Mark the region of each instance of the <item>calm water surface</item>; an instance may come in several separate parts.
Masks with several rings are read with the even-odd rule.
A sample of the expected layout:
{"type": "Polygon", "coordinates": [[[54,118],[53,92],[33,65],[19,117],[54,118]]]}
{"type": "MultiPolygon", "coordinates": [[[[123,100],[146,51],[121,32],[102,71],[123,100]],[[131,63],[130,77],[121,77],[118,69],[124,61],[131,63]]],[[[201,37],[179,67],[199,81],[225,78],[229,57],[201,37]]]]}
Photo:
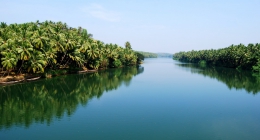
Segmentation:
{"type": "Polygon", "coordinates": [[[189,64],[183,64],[171,59],[160,58],[156,59],[146,59],[142,67],[132,67],[103,71],[96,73],[62,76],[49,79],[45,79],[29,83],[0,87],[0,140],[56,139],[79,139],[102,140],[114,139],[131,140],[185,139],[226,140],[224,139],[247,140],[255,140],[260,139],[260,95],[258,94],[260,90],[260,78],[248,72],[239,72],[235,70],[219,68],[200,66],[189,64]]]}

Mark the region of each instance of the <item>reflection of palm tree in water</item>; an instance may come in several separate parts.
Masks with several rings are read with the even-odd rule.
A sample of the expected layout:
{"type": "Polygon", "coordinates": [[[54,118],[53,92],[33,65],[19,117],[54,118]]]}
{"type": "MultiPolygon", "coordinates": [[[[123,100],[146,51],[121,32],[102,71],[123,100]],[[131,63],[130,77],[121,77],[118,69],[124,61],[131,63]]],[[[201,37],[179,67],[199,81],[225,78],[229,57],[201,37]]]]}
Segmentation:
{"type": "Polygon", "coordinates": [[[104,92],[116,89],[124,83],[130,83],[132,77],[142,72],[143,72],[143,68],[135,67],[129,67],[125,68],[110,70],[105,70],[107,71],[78,75],[70,75],[62,76],[54,78],[30,83],[13,85],[4,87],[0,87],[0,128],[8,128],[14,125],[24,125],[28,128],[32,123],[37,122],[51,124],[53,117],[62,118],[65,113],[69,116],[73,114],[76,110],[79,104],[83,105],[87,104],[89,100],[95,97],[100,98],[104,92]]]}
{"type": "Polygon", "coordinates": [[[256,93],[260,92],[260,78],[256,76],[253,76],[253,73],[249,71],[243,71],[241,72],[235,69],[226,68],[218,67],[214,67],[204,66],[196,64],[178,64],[178,66],[190,68],[193,68],[191,69],[190,69],[192,73],[203,74],[201,75],[207,76],[213,78],[215,78],[220,81],[224,83],[228,86],[229,89],[235,88],[236,89],[245,89],[248,93],[252,92],[254,94],[258,94],[256,93]]]}

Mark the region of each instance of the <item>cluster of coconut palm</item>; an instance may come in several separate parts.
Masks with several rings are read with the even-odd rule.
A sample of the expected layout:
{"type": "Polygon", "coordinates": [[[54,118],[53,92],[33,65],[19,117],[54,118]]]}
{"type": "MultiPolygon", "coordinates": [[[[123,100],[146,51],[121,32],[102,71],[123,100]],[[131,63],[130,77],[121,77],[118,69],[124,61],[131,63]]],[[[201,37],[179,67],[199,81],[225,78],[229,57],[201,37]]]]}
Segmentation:
{"type": "Polygon", "coordinates": [[[237,68],[248,69],[256,71],[260,71],[260,44],[249,44],[246,46],[242,44],[238,44],[240,45],[232,45],[226,48],[219,49],[215,50],[213,49],[209,50],[205,50],[195,51],[194,50],[186,52],[180,52],[176,53],[173,55],[173,59],[178,60],[184,62],[198,63],[202,62],[207,64],[220,66],[232,68],[237,68]]]}
{"type": "Polygon", "coordinates": [[[87,30],[80,27],[76,28],[68,27],[67,23],[47,21],[43,22],[36,21],[22,24],[12,24],[8,25],[1,21],[0,28],[0,72],[4,75],[9,75],[9,73],[13,73],[17,74],[22,73],[43,73],[47,70],[52,70],[72,68],[85,69],[96,69],[114,67],[119,67],[138,64],[140,60],[138,57],[136,52],[132,50],[130,43],[126,42],[125,48],[119,46],[115,44],[106,44],[98,40],[93,39],[91,34],[88,33],[87,30]]]}

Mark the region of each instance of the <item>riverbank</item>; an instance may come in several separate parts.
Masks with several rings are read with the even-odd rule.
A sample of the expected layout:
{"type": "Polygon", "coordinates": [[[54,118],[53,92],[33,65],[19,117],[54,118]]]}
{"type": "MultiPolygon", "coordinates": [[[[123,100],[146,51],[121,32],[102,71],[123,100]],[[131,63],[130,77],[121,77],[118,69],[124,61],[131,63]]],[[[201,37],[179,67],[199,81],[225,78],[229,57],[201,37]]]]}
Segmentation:
{"type": "MultiPolygon", "coordinates": [[[[52,78],[57,76],[73,74],[79,74],[92,73],[97,72],[102,70],[113,69],[115,68],[108,68],[90,69],[86,69],[86,68],[81,70],[77,69],[64,69],[52,70],[48,70],[45,72],[41,74],[25,73],[27,74],[16,74],[12,73],[6,76],[3,76],[3,74],[0,74],[0,86],[3,85],[8,85],[20,83],[26,82],[30,82],[45,78],[52,78]]],[[[120,67],[118,68],[122,68],[124,67],[120,67]]],[[[137,67],[138,66],[140,65],[136,65],[137,67]]],[[[134,66],[135,66],[135,65],[131,65],[134,66]]]]}

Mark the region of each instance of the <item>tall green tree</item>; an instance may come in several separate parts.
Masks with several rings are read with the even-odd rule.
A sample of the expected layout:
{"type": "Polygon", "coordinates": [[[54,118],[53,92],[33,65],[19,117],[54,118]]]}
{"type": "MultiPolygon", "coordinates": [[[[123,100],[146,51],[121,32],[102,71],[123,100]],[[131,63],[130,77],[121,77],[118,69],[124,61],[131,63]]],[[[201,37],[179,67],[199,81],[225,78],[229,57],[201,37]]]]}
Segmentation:
{"type": "Polygon", "coordinates": [[[125,44],[125,48],[128,49],[132,49],[130,42],[127,41],[125,44]]]}

